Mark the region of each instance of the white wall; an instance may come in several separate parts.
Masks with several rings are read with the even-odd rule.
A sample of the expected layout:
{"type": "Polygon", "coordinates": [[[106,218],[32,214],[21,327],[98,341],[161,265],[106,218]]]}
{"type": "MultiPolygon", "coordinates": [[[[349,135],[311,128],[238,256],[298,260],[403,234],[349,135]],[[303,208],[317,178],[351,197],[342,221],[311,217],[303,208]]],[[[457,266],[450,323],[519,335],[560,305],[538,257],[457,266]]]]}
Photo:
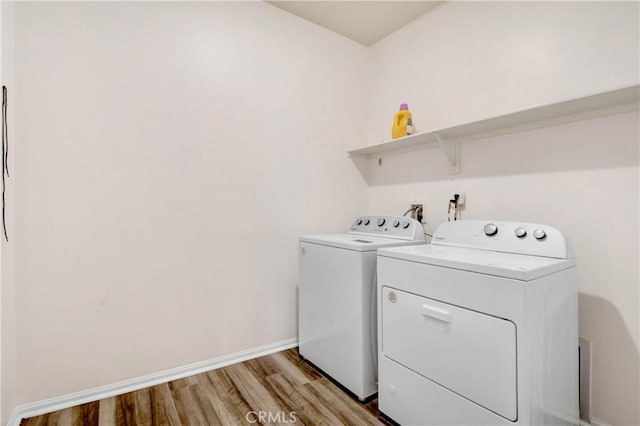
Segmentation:
{"type": "MultiPolygon", "coordinates": [[[[2,373],[3,369],[2,362],[3,364],[2,349],[3,349],[2,340],[4,334],[2,331],[2,322],[0,322],[0,422],[3,422],[5,418],[3,415],[4,411],[3,409],[2,386],[2,373]]],[[[2,273],[3,269],[1,264],[2,254],[2,247],[0,244],[0,321],[1,321],[3,312],[2,307],[2,273]]],[[[0,48],[1,50],[3,39],[3,33],[2,29],[3,17],[2,4],[0,4],[0,48]]],[[[4,86],[4,82],[2,68],[2,64],[6,61],[2,58],[4,50],[3,48],[0,52],[0,81],[4,86]]],[[[1,171],[4,173],[4,170],[1,171]]]]}
{"type": "Polygon", "coordinates": [[[366,128],[368,140],[389,139],[392,116],[401,102],[408,102],[419,130],[440,128],[494,116],[522,108],[596,93],[637,83],[639,74],[638,55],[638,2],[534,2],[446,2],[376,44],[370,48],[370,85],[366,128]]]}
{"type": "Polygon", "coordinates": [[[363,110],[363,72],[367,49],[262,2],[138,3],[22,3],[16,4],[16,118],[17,220],[16,226],[18,403],[26,403],[150,373],[297,336],[297,236],[304,233],[338,231],[367,208],[365,183],[345,154],[347,143],[362,138],[360,117],[351,112],[363,110]]]}
{"type": "MultiPolygon", "coordinates": [[[[462,174],[449,175],[443,154],[435,149],[383,156],[383,166],[377,165],[377,158],[360,167],[369,183],[370,213],[401,214],[412,201],[426,201],[427,230],[431,231],[446,218],[447,201],[454,192],[466,191],[468,205],[462,218],[477,219],[493,218],[553,224],[565,232],[576,248],[580,294],[580,335],[593,342],[593,374],[592,415],[608,424],[639,425],[639,334],[638,163],[639,138],[638,113],[626,113],[569,124],[462,143],[462,174]]],[[[512,110],[637,84],[639,78],[638,3],[489,2],[456,2],[443,4],[370,48],[370,87],[368,93],[368,145],[389,138],[392,116],[401,102],[408,102],[419,129],[439,128],[505,113],[512,110]]]]}
{"type": "Polygon", "coordinates": [[[16,219],[14,233],[16,276],[16,332],[7,333],[6,250],[3,246],[2,349],[3,417],[10,415],[13,382],[7,380],[7,347],[17,334],[17,402],[24,403],[85,389],[296,336],[296,238],[300,233],[337,231],[367,207],[371,213],[401,213],[410,201],[425,201],[429,231],[445,218],[446,199],[455,191],[466,191],[469,201],[463,217],[540,221],[559,226],[575,244],[581,292],[580,334],[594,342],[593,416],[614,424],[638,424],[638,117],[625,114],[462,144],[462,175],[449,176],[440,152],[431,150],[385,157],[383,168],[370,163],[366,183],[345,154],[346,148],[388,139],[392,115],[400,102],[409,102],[419,129],[435,128],[491,116],[519,108],[638,83],[638,3],[445,3],[368,50],[263,3],[20,3],[16,5],[15,159],[16,219]],[[368,88],[361,85],[365,71],[369,73],[368,88]]]}
{"type": "Polygon", "coordinates": [[[0,18],[1,58],[0,72],[2,84],[8,87],[8,114],[7,118],[10,148],[8,154],[8,160],[11,177],[6,180],[5,200],[6,204],[5,212],[10,243],[2,239],[1,254],[0,297],[0,352],[1,356],[0,367],[1,374],[0,387],[0,423],[5,424],[12,413],[15,402],[16,393],[15,302],[14,258],[15,254],[14,235],[14,215],[15,211],[14,192],[15,173],[13,144],[16,136],[14,132],[14,118],[15,106],[13,102],[16,97],[14,81],[14,36],[14,3],[2,1],[0,5],[1,19],[0,18]]]}

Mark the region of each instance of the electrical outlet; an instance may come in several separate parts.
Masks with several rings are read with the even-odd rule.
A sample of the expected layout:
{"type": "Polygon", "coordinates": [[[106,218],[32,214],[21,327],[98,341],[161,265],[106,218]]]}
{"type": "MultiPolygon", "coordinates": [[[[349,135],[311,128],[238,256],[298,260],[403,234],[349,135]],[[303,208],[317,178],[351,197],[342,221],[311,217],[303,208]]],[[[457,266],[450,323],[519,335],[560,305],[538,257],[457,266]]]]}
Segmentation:
{"type": "Polygon", "coordinates": [[[412,218],[417,220],[421,223],[424,223],[424,204],[422,203],[412,203],[411,206],[412,211],[411,212],[411,216],[412,218]]]}

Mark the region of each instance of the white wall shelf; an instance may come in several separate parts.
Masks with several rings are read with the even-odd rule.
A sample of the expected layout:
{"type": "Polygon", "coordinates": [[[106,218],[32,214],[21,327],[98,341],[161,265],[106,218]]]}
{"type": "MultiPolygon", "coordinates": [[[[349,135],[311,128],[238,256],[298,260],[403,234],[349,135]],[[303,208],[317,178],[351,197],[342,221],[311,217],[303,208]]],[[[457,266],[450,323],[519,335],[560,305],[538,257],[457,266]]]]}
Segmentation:
{"type": "Polygon", "coordinates": [[[349,151],[350,156],[369,158],[387,153],[393,153],[422,148],[441,147],[450,165],[451,172],[456,173],[460,171],[459,143],[465,140],[478,139],[554,125],[596,117],[638,110],[640,97],[640,85],[628,87],[551,104],[538,105],[522,109],[503,115],[464,124],[423,132],[386,142],[349,151]]]}

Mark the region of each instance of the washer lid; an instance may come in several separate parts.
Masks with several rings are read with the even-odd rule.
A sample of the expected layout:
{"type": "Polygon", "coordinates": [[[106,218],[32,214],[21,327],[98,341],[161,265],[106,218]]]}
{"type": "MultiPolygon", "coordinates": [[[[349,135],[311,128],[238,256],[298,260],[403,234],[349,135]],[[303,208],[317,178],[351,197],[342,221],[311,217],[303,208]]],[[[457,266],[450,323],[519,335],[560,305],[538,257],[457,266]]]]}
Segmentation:
{"type": "Polygon", "coordinates": [[[388,247],[401,246],[411,244],[424,244],[424,241],[411,241],[389,238],[376,237],[368,235],[348,234],[326,234],[322,235],[307,235],[299,237],[299,241],[352,250],[359,251],[374,251],[382,247],[388,247]]]}
{"type": "Polygon", "coordinates": [[[378,251],[378,256],[400,259],[432,265],[515,279],[522,281],[530,281],[555,272],[569,268],[575,265],[575,258],[562,259],[516,254],[449,246],[431,244],[427,245],[388,248],[384,248],[378,251]]]}

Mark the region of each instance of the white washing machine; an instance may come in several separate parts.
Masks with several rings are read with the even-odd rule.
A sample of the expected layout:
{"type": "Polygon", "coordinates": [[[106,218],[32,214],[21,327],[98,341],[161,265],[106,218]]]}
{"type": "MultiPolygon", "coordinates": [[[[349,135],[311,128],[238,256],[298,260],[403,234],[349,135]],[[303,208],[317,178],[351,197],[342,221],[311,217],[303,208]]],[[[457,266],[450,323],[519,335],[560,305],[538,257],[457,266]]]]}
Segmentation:
{"type": "Polygon", "coordinates": [[[378,253],[379,410],[399,423],[405,425],[535,425],[578,424],[578,309],[575,261],[564,236],[555,228],[538,224],[478,221],[456,221],[442,224],[434,234],[431,245],[382,249],[378,253]]]}
{"type": "Polygon", "coordinates": [[[377,392],[376,339],[375,303],[376,253],[377,248],[425,243],[423,226],[416,220],[401,217],[371,216],[358,218],[351,226],[349,232],[341,234],[300,236],[299,243],[299,349],[300,355],[321,369],[363,401],[377,392]]]}

